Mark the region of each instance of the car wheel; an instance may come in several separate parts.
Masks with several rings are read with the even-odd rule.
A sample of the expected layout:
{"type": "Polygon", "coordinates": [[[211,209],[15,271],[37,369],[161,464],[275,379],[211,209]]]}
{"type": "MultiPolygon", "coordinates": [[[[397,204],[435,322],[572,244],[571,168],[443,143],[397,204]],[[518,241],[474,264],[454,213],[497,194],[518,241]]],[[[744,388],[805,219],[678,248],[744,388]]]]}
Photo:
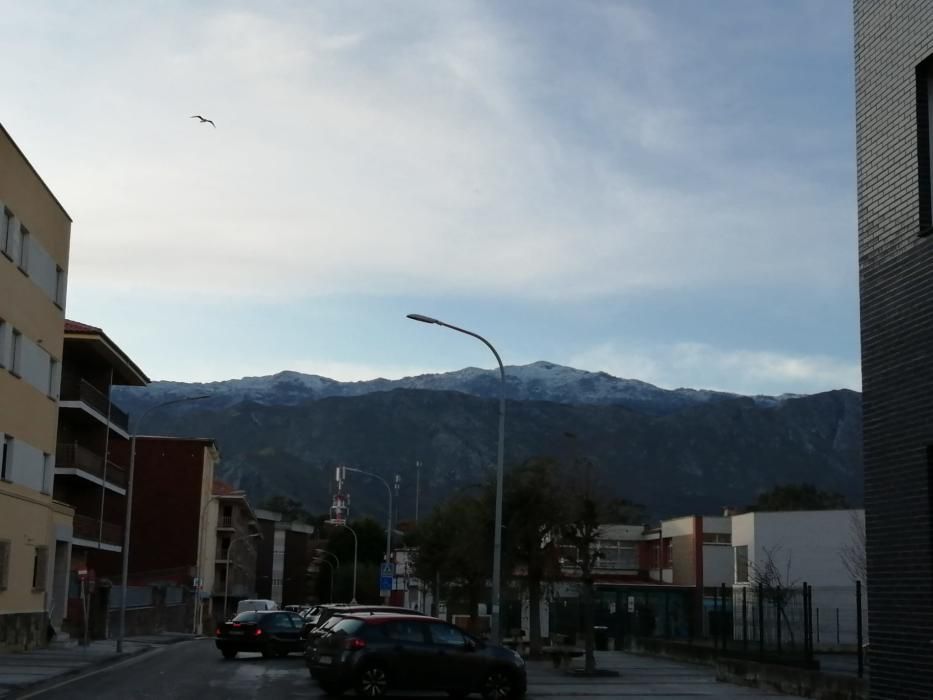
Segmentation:
{"type": "Polygon", "coordinates": [[[512,675],[507,671],[501,670],[494,670],[487,674],[482,687],[482,695],[485,700],[500,700],[516,698],[518,694],[512,675]]]}
{"type": "Polygon", "coordinates": [[[222,651],[223,658],[228,660],[233,659],[237,656],[237,649],[225,648],[220,651],[222,651]]]}
{"type": "Polygon", "coordinates": [[[384,668],[378,665],[372,665],[364,668],[360,673],[357,679],[356,686],[356,694],[363,697],[379,698],[385,696],[388,686],[388,678],[384,668]]]}

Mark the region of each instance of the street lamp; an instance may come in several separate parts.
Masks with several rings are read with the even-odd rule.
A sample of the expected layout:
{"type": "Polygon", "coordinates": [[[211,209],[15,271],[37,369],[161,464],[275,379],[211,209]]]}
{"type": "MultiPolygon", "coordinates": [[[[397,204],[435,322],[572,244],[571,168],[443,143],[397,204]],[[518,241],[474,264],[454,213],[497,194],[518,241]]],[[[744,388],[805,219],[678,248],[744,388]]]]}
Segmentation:
{"type": "Polygon", "coordinates": [[[346,471],[358,473],[376,479],[382,483],[387,490],[388,496],[387,526],[386,533],[386,547],[385,560],[387,564],[390,561],[391,551],[392,515],[392,489],[386,480],[374,473],[351,467],[342,467],[346,471]]]}
{"type": "Polygon", "coordinates": [[[170,405],[210,398],[209,394],[187,397],[166,401],[152,406],[143,412],[136,421],[136,429],[131,433],[129,471],[126,498],[126,506],[124,528],[124,539],[122,553],[122,589],[119,620],[118,638],[116,644],[116,653],[122,653],[125,634],[125,622],[128,584],[128,570],[134,475],[136,444],[137,435],[144,420],[151,412],[170,405]]]}
{"type": "Polygon", "coordinates": [[[358,540],[357,535],[351,527],[341,520],[327,520],[327,524],[337,525],[345,528],[350,531],[354,539],[354,555],[353,572],[352,593],[351,604],[355,605],[357,604],[356,595],[357,571],[358,555],[358,540]]]}
{"type": "Polygon", "coordinates": [[[230,553],[233,547],[233,545],[240,541],[244,541],[252,538],[261,537],[261,533],[257,532],[251,534],[233,538],[227,548],[226,556],[225,575],[224,601],[223,610],[223,618],[225,622],[227,618],[227,606],[229,582],[230,553]]]}
{"type": "Polygon", "coordinates": [[[318,559],[314,561],[326,563],[331,567],[331,586],[330,591],[331,603],[333,603],[334,587],[334,579],[335,569],[339,569],[340,563],[339,559],[336,554],[320,548],[315,548],[313,551],[319,555],[318,559]],[[333,557],[336,563],[335,564],[326,559],[322,559],[325,554],[333,557]]]}
{"type": "Polygon", "coordinates": [[[500,641],[500,627],[499,623],[501,584],[501,545],[503,484],[504,438],[505,430],[505,394],[506,390],[504,369],[500,356],[492,344],[483,337],[476,333],[421,314],[408,314],[407,318],[420,322],[442,326],[478,339],[490,349],[498,362],[500,374],[500,390],[496,490],[493,563],[492,600],[491,633],[494,642],[500,641]]]}

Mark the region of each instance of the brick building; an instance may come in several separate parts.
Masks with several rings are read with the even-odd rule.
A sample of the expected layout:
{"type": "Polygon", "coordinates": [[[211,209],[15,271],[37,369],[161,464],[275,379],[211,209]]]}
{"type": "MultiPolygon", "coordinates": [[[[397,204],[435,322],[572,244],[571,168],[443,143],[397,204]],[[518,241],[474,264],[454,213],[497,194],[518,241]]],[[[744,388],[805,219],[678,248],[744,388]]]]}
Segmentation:
{"type": "Polygon", "coordinates": [[[933,109],[933,4],[927,0],[854,0],[861,325],[864,423],[864,460],[868,571],[871,698],[933,698],[933,454],[933,241],[930,236],[933,219],[931,136],[933,109]]]}

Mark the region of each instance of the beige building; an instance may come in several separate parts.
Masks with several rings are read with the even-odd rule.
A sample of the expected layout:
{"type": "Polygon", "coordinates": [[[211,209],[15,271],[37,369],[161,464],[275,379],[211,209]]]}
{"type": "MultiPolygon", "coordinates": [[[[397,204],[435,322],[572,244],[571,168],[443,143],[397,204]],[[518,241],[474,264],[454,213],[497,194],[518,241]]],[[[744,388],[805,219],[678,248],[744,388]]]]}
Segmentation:
{"type": "Polygon", "coordinates": [[[0,648],[26,648],[45,643],[49,612],[53,604],[53,589],[63,590],[61,582],[67,575],[73,512],[68,506],[52,501],[64,322],[64,313],[71,219],[4,129],[0,125],[0,648]]]}

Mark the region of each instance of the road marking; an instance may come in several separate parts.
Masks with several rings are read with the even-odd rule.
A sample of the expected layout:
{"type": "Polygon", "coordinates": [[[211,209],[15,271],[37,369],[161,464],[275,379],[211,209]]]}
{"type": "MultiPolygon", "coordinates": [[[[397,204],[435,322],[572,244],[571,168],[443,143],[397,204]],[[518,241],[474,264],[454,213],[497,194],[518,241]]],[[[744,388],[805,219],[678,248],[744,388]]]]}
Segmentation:
{"type": "Polygon", "coordinates": [[[19,700],[24,700],[29,699],[89,677],[114,670],[122,667],[134,664],[164,652],[170,647],[176,645],[165,645],[158,647],[154,647],[146,651],[141,652],[119,662],[78,674],[73,677],[28,693],[24,695],[17,696],[19,700]]]}

